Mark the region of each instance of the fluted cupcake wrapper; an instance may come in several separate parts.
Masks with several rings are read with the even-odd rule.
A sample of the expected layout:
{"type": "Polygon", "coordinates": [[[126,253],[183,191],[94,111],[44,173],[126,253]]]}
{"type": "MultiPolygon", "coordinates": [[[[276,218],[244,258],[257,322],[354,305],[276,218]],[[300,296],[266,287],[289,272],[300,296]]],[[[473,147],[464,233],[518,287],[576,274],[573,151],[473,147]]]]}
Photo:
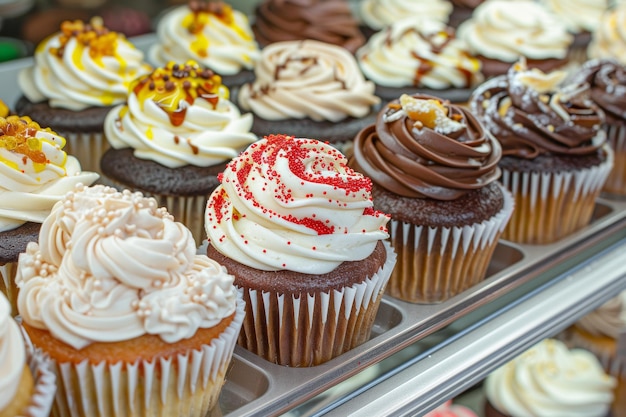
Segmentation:
{"type": "Polygon", "coordinates": [[[63,150],[69,155],[76,157],[80,162],[82,171],[96,172],[101,174],[100,163],[101,157],[110,146],[107,140],[102,132],[81,133],[73,132],[66,132],[58,131],[66,140],[66,145],[63,150]]]}
{"type": "Polygon", "coordinates": [[[27,363],[34,379],[34,391],[24,417],[49,417],[56,391],[56,377],[53,371],[51,361],[38,350],[33,347],[26,336],[26,353],[27,363]]]}
{"type": "Polygon", "coordinates": [[[626,126],[611,125],[606,127],[607,136],[607,140],[614,152],[614,164],[612,169],[608,176],[604,186],[603,191],[613,194],[622,195],[622,196],[626,195],[626,126]]]}
{"type": "Polygon", "coordinates": [[[398,254],[398,261],[387,287],[387,293],[393,297],[412,303],[432,303],[441,302],[462,292],[483,280],[499,238],[513,211],[514,205],[513,196],[501,186],[504,198],[503,208],[492,217],[480,223],[458,227],[430,227],[417,225],[392,219],[389,226],[392,243],[398,254]]]}
{"type": "Polygon", "coordinates": [[[513,242],[529,244],[545,244],[554,242],[567,236],[589,224],[595,207],[595,202],[613,165],[613,153],[609,147],[604,146],[608,156],[605,162],[593,167],[579,170],[552,173],[532,172],[516,172],[503,169],[501,181],[514,195],[516,208],[502,237],[513,242]]]}
{"type": "Polygon", "coordinates": [[[0,266],[0,291],[5,294],[11,306],[12,311],[12,315],[15,316],[18,314],[17,307],[17,303],[18,289],[16,285],[15,279],[17,270],[17,262],[8,262],[0,266]]]}
{"type": "Polygon", "coordinates": [[[282,365],[297,367],[303,367],[319,365],[363,343],[368,340],[384,289],[396,261],[396,255],[388,242],[384,242],[387,253],[386,261],[376,274],[348,287],[330,291],[303,295],[287,295],[239,287],[247,306],[246,316],[239,339],[240,345],[267,360],[282,365]]]}
{"type": "Polygon", "coordinates": [[[216,404],[232,355],[237,338],[245,313],[244,302],[238,297],[235,316],[228,327],[208,345],[203,345],[200,349],[165,359],[161,358],[153,361],[141,360],[131,364],[101,362],[97,364],[92,364],[85,360],[77,364],[52,362],[56,373],[58,388],[53,409],[53,416],[87,416],[91,417],[114,416],[190,416],[205,417],[209,410],[216,404]]]}

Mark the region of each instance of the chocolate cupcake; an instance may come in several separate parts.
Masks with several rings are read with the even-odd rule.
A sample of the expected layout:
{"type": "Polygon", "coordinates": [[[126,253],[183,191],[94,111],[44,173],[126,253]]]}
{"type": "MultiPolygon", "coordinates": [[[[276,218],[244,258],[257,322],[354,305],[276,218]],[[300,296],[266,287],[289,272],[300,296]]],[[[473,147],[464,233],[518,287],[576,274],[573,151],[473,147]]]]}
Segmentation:
{"type": "Polygon", "coordinates": [[[519,243],[542,244],[554,242],[573,233],[589,223],[595,206],[595,201],[613,165],[613,153],[606,143],[606,134],[601,128],[605,120],[604,112],[587,97],[588,85],[564,82],[567,73],[557,71],[546,74],[537,69],[528,69],[523,61],[512,66],[507,74],[487,81],[476,89],[471,99],[471,108],[485,127],[502,144],[503,157],[499,164],[503,172],[501,181],[514,194],[516,201],[516,209],[503,237],[519,243]]]}
{"type": "Polygon", "coordinates": [[[353,156],[349,164],[372,179],[374,208],[391,214],[390,230],[391,242],[398,255],[398,260],[387,288],[391,296],[414,303],[427,303],[440,302],[458,294],[483,280],[495,247],[513,209],[513,198],[497,181],[500,174],[497,164],[501,156],[501,148],[467,109],[431,96],[420,95],[412,96],[404,95],[390,103],[379,113],[376,123],[362,130],[355,139],[353,156]]]}

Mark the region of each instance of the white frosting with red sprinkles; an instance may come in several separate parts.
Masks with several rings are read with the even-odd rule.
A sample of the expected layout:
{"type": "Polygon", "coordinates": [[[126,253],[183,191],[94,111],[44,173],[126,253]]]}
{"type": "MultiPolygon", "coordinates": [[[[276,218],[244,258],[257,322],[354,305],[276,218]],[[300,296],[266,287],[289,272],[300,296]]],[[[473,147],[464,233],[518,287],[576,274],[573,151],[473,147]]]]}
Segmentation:
{"type": "Polygon", "coordinates": [[[223,254],[245,265],[262,270],[287,270],[310,274],[321,274],[330,272],[343,262],[365,259],[372,253],[378,241],[388,238],[387,224],[389,216],[373,209],[370,179],[348,167],[345,156],[328,144],[313,139],[297,138],[285,135],[271,135],[253,144],[238,157],[233,159],[220,177],[221,184],[210,197],[207,206],[205,224],[210,244],[223,254]]]}

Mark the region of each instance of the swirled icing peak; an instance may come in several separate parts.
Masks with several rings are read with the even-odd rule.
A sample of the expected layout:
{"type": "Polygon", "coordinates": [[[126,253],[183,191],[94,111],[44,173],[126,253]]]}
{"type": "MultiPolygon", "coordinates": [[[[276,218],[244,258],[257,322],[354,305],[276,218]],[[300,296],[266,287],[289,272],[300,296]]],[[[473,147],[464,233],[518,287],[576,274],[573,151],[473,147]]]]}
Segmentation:
{"type": "Polygon", "coordinates": [[[434,20],[445,23],[448,22],[449,16],[453,8],[452,4],[446,0],[365,0],[360,3],[360,14],[363,21],[368,27],[376,30],[380,30],[389,25],[401,19],[411,16],[420,16],[425,18],[425,20],[434,20]]]}
{"type": "Polygon", "coordinates": [[[447,200],[456,199],[471,190],[483,187],[497,179],[500,174],[497,164],[501,157],[501,149],[499,143],[489,135],[471,113],[464,108],[431,96],[412,96],[404,95],[398,100],[392,101],[379,113],[376,123],[362,130],[354,140],[354,155],[351,163],[378,185],[394,193],[407,197],[447,200]]]}
{"type": "Polygon", "coordinates": [[[91,184],[99,177],[96,173],[82,172],[79,162],[73,157],[68,157],[63,149],[67,141],[49,128],[44,128],[26,116],[19,117],[14,115],[4,118],[0,117],[0,231],[11,230],[29,221],[41,223],[48,214],[52,206],[78,183],[91,184]]]}
{"type": "Polygon", "coordinates": [[[320,141],[283,135],[271,135],[253,144],[230,163],[220,178],[221,184],[212,194],[207,205],[205,224],[210,243],[222,254],[248,266],[262,270],[288,270],[310,274],[323,274],[331,271],[344,261],[363,260],[372,253],[378,241],[389,237],[385,226],[390,217],[373,209],[370,180],[347,166],[345,157],[333,147],[320,141]]]}
{"type": "Polygon", "coordinates": [[[11,402],[15,396],[20,385],[20,380],[24,371],[26,359],[24,340],[21,335],[19,328],[11,313],[11,307],[5,295],[0,293],[0,410],[4,410],[11,402]]]}
{"type": "Polygon", "coordinates": [[[615,379],[604,372],[600,363],[592,353],[581,349],[569,350],[562,342],[552,339],[546,339],[495,371],[488,376],[485,383],[485,391],[488,399],[495,408],[504,414],[519,417],[525,417],[555,415],[564,415],[576,417],[603,417],[608,414],[613,398],[613,389],[616,383],[615,379]]]}
{"type": "Polygon", "coordinates": [[[541,154],[549,153],[563,155],[592,155],[605,143],[605,135],[601,128],[605,118],[604,112],[587,97],[589,85],[576,82],[564,82],[565,74],[561,72],[544,73],[536,68],[528,69],[523,60],[511,67],[506,75],[493,78],[475,89],[470,101],[472,110],[490,132],[498,138],[502,145],[504,155],[513,155],[517,157],[531,159],[541,154]]]}
{"type": "Polygon", "coordinates": [[[155,200],[127,190],[120,192],[108,187],[98,185],[90,188],[79,186],[56,205],[42,226],[38,244],[31,242],[19,260],[16,281],[19,287],[18,308],[25,322],[34,327],[47,330],[56,338],[78,349],[95,342],[110,342],[128,340],[146,334],[155,334],[170,344],[193,336],[199,328],[212,327],[234,312],[236,300],[233,278],[218,264],[203,255],[196,255],[195,244],[189,229],[174,220],[165,208],[158,208],[155,200]]]}

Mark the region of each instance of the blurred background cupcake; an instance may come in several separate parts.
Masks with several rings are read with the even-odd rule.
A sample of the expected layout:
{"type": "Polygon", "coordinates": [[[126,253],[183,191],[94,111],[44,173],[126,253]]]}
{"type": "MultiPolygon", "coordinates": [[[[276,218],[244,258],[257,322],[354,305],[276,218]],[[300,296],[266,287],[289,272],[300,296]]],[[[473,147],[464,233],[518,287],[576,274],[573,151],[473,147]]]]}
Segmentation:
{"type": "Polygon", "coordinates": [[[252,125],[252,114],[242,115],[237,108],[229,99],[229,92],[215,73],[191,61],[185,64],[171,62],[136,80],[132,86],[128,102],[111,110],[106,119],[104,131],[112,147],[102,157],[101,164],[104,180],[120,189],[127,188],[140,191],[156,198],[160,205],[167,207],[171,214],[190,229],[199,246],[204,237],[204,210],[207,198],[218,184],[217,175],[223,171],[228,161],[258,138],[250,132],[252,125]]]}
{"type": "Polygon", "coordinates": [[[303,367],[319,365],[367,341],[388,279],[395,262],[395,254],[389,245],[386,227],[388,216],[372,208],[370,180],[346,166],[345,158],[338,150],[320,141],[283,135],[271,135],[253,144],[230,163],[220,178],[221,184],[210,197],[206,212],[206,228],[209,239],[208,256],[223,264],[235,277],[235,285],[242,291],[246,305],[246,317],[239,340],[240,345],[271,362],[292,367],[303,367]]]}
{"type": "Polygon", "coordinates": [[[588,57],[592,59],[597,58],[608,58],[618,60],[622,65],[626,65],[626,33],[623,28],[626,26],[626,1],[615,1],[615,6],[603,14],[601,21],[593,35],[587,51],[588,57]]]}
{"type": "Polygon", "coordinates": [[[39,352],[34,351],[27,340],[25,340],[17,322],[13,318],[10,305],[4,294],[0,294],[0,368],[2,372],[0,376],[0,415],[10,417],[16,416],[27,417],[49,417],[56,389],[56,380],[49,361],[39,352]]]}
{"type": "Polygon", "coordinates": [[[67,139],[66,151],[78,158],[84,169],[99,172],[99,158],[109,145],[103,137],[103,126],[106,115],[112,107],[125,101],[128,94],[128,88],[134,79],[150,71],[150,67],[143,60],[143,54],[130,43],[123,35],[110,31],[102,25],[101,19],[95,18],[88,23],[80,21],[64,22],[61,26],[61,31],[47,38],[36,48],[34,65],[19,73],[19,85],[23,94],[15,106],[16,113],[28,115],[45,126],[49,126],[67,139]]]}
{"type": "Polygon", "coordinates": [[[586,96],[589,85],[565,82],[566,72],[560,71],[545,73],[535,68],[529,70],[523,61],[512,66],[507,74],[492,79],[477,87],[471,98],[471,109],[489,132],[502,144],[503,157],[499,164],[502,171],[501,181],[513,194],[516,200],[514,213],[502,237],[518,243],[543,244],[554,242],[567,236],[588,225],[594,210],[595,202],[613,165],[613,153],[606,141],[606,133],[601,129],[605,119],[603,111],[586,96]]]}
{"type": "Polygon", "coordinates": [[[353,156],[349,165],[372,179],[374,208],[392,215],[389,229],[392,245],[399,256],[387,288],[388,295],[414,303],[427,303],[440,302],[458,294],[483,280],[495,247],[513,209],[513,197],[496,181],[501,173],[497,165],[501,155],[501,147],[468,110],[435,97],[422,95],[410,96],[404,95],[384,107],[374,124],[362,130],[355,139],[353,156]]]}
{"type": "Polygon", "coordinates": [[[357,20],[353,13],[347,0],[262,0],[256,7],[253,28],[257,41],[263,46],[278,42],[310,39],[343,47],[353,53],[366,41],[359,29],[357,20]]]}
{"type": "Polygon", "coordinates": [[[357,51],[357,60],[365,76],[376,84],[375,94],[386,102],[396,99],[403,93],[410,94],[429,94],[458,103],[467,102],[473,87],[483,81],[479,60],[469,56],[467,47],[463,41],[455,37],[454,29],[437,20],[427,20],[421,17],[410,17],[398,21],[375,34],[370,38],[366,45],[357,51]]]}
{"type": "Polygon", "coordinates": [[[190,232],[152,199],[128,191],[120,192],[98,184],[92,188],[78,187],[56,206],[44,223],[38,244],[32,242],[20,259],[18,268],[19,308],[23,326],[35,346],[50,358],[57,377],[58,387],[52,415],[121,416],[136,415],[205,416],[215,405],[225,377],[243,318],[241,297],[233,285],[233,278],[224,268],[205,256],[196,254],[196,246],[190,232]]]}
{"type": "Polygon", "coordinates": [[[254,116],[252,131],[260,137],[276,133],[286,133],[298,137],[312,137],[329,142],[342,150],[349,145],[357,132],[374,119],[380,99],[374,94],[375,86],[371,81],[366,81],[355,58],[344,48],[334,45],[313,40],[277,42],[265,47],[262,52],[262,58],[255,70],[255,81],[241,87],[238,97],[238,103],[242,110],[251,111],[254,116]]]}
{"type": "Polygon", "coordinates": [[[260,56],[259,49],[246,16],[226,3],[219,1],[200,1],[192,0],[186,5],[173,8],[162,16],[157,25],[158,42],[150,48],[149,60],[156,66],[163,66],[171,61],[181,63],[192,60],[212,70],[222,77],[222,82],[231,89],[252,80],[254,67],[260,56]]]}
{"type": "Polygon", "coordinates": [[[16,268],[19,254],[25,250],[28,243],[37,241],[41,224],[56,202],[60,200],[79,183],[90,184],[98,179],[98,173],[81,171],[81,166],[78,160],[64,151],[65,139],[48,128],[43,128],[28,117],[8,116],[0,118],[0,289],[9,299],[15,316],[17,312],[15,305],[17,298],[17,289],[15,283],[16,268]]]}
{"type": "Polygon", "coordinates": [[[482,71],[486,78],[506,73],[509,67],[521,58],[525,58],[529,67],[548,71],[565,66],[568,62],[570,47],[574,37],[568,33],[565,23],[547,10],[544,6],[532,0],[489,0],[477,7],[470,19],[461,24],[457,31],[457,37],[466,42],[472,55],[478,57],[482,63],[482,71]]]}
{"type": "Polygon", "coordinates": [[[450,0],[453,6],[452,12],[449,18],[449,25],[456,28],[463,22],[471,17],[474,11],[484,0],[450,0]]]}

